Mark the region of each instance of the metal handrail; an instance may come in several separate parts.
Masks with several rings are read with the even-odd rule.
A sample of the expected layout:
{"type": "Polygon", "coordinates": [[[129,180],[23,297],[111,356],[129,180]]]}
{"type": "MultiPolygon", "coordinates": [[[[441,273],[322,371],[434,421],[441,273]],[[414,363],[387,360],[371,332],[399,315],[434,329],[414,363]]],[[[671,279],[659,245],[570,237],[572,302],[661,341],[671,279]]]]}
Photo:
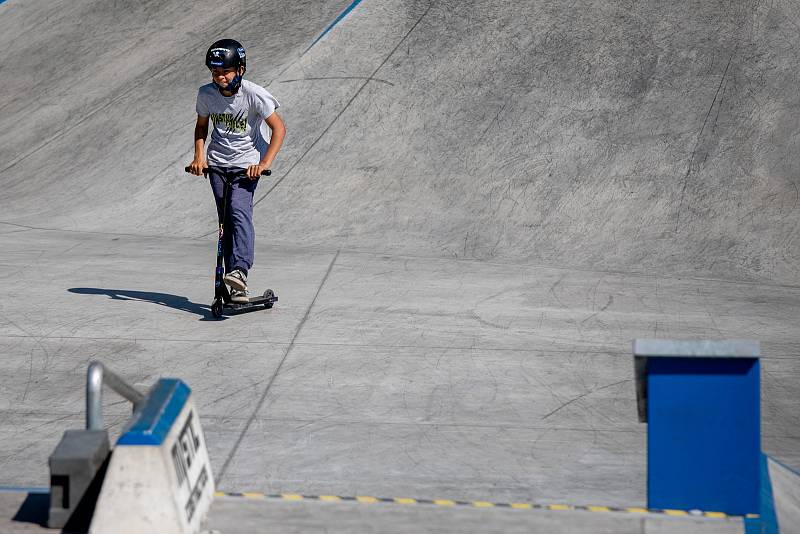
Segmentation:
{"type": "Polygon", "coordinates": [[[104,367],[102,363],[97,361],[91,361],[87,373],[86,396],[86,429],[91,430],[103,430],[102,399],[102,387],[104,383],[118,394],[132,403],[135,407],[146,397],[142,393],[111,371],[104,367]]]}

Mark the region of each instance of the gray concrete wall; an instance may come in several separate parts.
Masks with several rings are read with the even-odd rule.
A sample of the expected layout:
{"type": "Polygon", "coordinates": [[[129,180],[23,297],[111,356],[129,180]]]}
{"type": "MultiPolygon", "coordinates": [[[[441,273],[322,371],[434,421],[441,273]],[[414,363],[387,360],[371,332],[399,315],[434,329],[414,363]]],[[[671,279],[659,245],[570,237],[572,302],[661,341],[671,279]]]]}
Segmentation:
{"type": "Polygon", "coordinates": [[[183,168],[191,158],[196,88],[210,80],[203,58],[213,40],[234,35],[247,46],[250,78],[263,84],[295,61],[329,22],[349,3],[345,0],[328,0],[321,2],[195,2],[191,3],[146,1],[133,5],[119,2],[27,2],[13,0],[0,5],[0,43],[6,52],[0,61],[4,72],[16,72],[3,87],[0,124],[0,200],[3,221],[41,227],[141,233],[189,234],[209,224],[207,207],[214,205],[202,180],[183,174],[183,168]]]}
{"type": "MultiPolygon", "coordinates": [[[[305,28],[326,22],[343,2],[328,2],[322,9],[286,8],[276,3],[202,4],[188,11],[174,3],[144,3],[132,8],[86,2],[69,8],[70,17],[57,17],[64,5],[12,2],[2,5],[3,47],[22,35],[33,36],[32,68],[4,88],[0,177],[4,221],[46,227],[196,236],[214,228],[207,221],[207,191],[201,182],[180,172],[190,155],[194,90],[206,77],[201,55],[210,38],[234,32],[250,47],[252,80],[267,85],[283,104],[289,130],[286,149],[275,166],[277,187],[257,206],[258,232],[274,242],[318,244],[448,257],[534,262],[553,265],[798,282],[798,230],[797,91],[798,11],[794,2],[692,2],[678,5],[655,2],[470,2],[396,0],[363,3],[311,51],[297,59],[307,42],[305,28]]],[[[2,59],[4,69],[15,61],[9,54],[2,59]]]]}

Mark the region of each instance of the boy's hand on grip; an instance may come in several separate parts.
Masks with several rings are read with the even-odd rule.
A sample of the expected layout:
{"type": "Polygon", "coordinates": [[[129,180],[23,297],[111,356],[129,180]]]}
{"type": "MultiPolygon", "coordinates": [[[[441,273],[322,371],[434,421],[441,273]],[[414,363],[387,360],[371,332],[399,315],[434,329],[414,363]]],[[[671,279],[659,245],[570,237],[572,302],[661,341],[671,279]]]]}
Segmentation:
{"type": "Polygon", "coordinates": [[[257,165],[252,165],[248,167],[247,172],[247,177],[251,180],[256,180],[261,176],[262,172],[266,171],[269,167],[259,164],[257,165]]]}
{"type": "Polygon", "coordinates": [[[189,172],[193,174],[198,176],[203,175],[203,171],[207,166],[206,162],[202,161],[194,160],[188,167],[189,172]]]}

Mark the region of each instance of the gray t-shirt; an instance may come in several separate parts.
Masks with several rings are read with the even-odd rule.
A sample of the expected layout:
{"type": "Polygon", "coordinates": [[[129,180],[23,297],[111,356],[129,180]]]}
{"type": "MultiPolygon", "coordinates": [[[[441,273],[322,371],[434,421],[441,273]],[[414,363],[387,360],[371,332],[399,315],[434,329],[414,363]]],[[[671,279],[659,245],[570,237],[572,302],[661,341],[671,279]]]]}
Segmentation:
{"type": "Polygon", "coordinates": [[[265,121],[279,106],[277,100],[264,88],[247,80],[242,80],[241,87],[234,96],[224,97],[213,82],[199,88],[195,110],[199,116],[211,117],[213,128],[207,150],[208,164],[214,166],[242,168],[257,164],[269,146],[267,140],[268,136],[265,121]]]}

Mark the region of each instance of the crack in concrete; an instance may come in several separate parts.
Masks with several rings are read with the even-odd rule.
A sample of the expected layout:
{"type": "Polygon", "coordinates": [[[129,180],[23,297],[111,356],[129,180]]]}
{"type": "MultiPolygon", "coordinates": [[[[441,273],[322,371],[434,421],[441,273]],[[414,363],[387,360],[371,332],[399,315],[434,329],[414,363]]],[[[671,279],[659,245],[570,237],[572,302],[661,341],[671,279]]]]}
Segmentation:
{"type": "Polygon", "coordinates": [[[725,84],[728,71],[733,58],[738,50],[738,42],[737,46],[731,54],[727,63],[711,104],[707,112],[700,131],[698,135],[690,157],[688,168],[684,177],[683,186],[681,192],[680,200],[678,206],[675,230],[676,235],[678,231],[685,198],[685,194],[695,158],[711,113],[717,102],[720,92],[725,84]]]}
{"type": "Polygon", "coordinates": [[[433,5],[433,1],[421,16],[391,51],[353,95],[325,129],[320,134],[280,178],[275,181],[272,185],[258,200],[253,203],[254,207],[264,200],[304,159],[334,125],[362,92],[364,89],[380,70],[389,60],[417,27],[430,11],[433,5]]]}
{"type": "Polygon", "coordinates": [[[223,478],[244,437],[252,424],[266,399],[270,389],[288,356],[295,344],[295,342],[309,317],[311,311],[317,300],[322,289],[330,275],[341,251],[337,251],[320,283],[316,293],[299,324],[291,341],[287,347],[282,358],[271,377],[254,410],[248,419],[243,429],[231,450],[216,479],[216,484],[219,485],[223,478]]]}
{"type": "Polygon", "coordinates": [[[312,77],[284,80],[280,80],[276,83],[291,83],[305,81],[316,81],[339,80],[359,80],[374,81],[394,86],[393,83],[383,79],[371,77],[355,76],[333,76],[329,77],[312,77]]]}
{"type": "Polygon", "coordinates": [[[595,392],[615,386],[626,382],[630,382],[630,379],[626,379],[606,385],[589,391],[575,397],[570,400],[563,403],[557,408],[542,417],[542,420],[546,419],[557,412],[569,405],[595,392]]]}

